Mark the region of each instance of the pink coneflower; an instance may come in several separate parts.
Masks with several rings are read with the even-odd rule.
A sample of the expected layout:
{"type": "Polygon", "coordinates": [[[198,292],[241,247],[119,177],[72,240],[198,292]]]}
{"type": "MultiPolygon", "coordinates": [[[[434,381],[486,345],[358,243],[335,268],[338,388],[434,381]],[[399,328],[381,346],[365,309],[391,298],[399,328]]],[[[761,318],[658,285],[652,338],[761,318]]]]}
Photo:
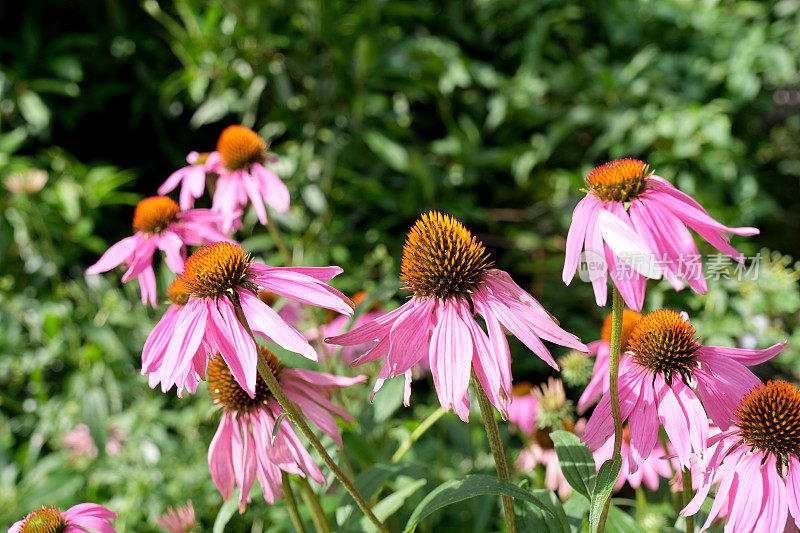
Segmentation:
{"type": "Polygon", "coordinates": [[[468,386],[472,367],[491,403],[506,416],[511,392],[510,352],[502,326],[506,328],[553,368],[558,366],[540,338],[583,351],[587,348],[573,335],[560,328],[555,320],[533,297],[518,286],[506,272],[492,268],[486,250],[461,223],[448,216],[433,211],[421,216],[409,233],[403,251],[400,277],[413,295],[407,303],[375,320],[345,334],[326,339],[329,343],[350,346],[378,340],[377,345],[354,363],[359,364],[386,355],[386,361],[379,375],[376,390],[391,376],[406,375],[405,405],[409,403],[412,367],[428,356],[435,386],[441,405],[454,411],[464,421],[468,421],[469,405],[468,386]],[[489,332],[488,336],[472,316],[477,312],[484,318],[489,332]]]}
{"type": "Polygon", "coordinates": [[[180,184],[181,188],[180,195],[180,206],[182,210],[187,210],[193,207],[196,199],[202,196],[205,188],[207,174],[221,173],[221,160],[219,152],[201,153],[194,151],[187,155],[186,161],[189,165],[178,170],[171,174],[158,190],[158,195],[165,195],[173,190],[180,184]]]}
{"type": "MultiPolygon", "coordinates": [[[[621,444],[622,467],[614,488],[619,491],[627,482],[632,488],[637,488],[643,484],[652,491],[658,490],[661,478],[669,480],[678,468],[673,464],[674,460],[665,458],[669,455],[665,450],[661,443],[656,443],[649,455],[640,460],[637,468],[632,469],[629,464],[631,454],[629,429],[627,425],[623,428],[623,438],[621,444]]],[[[599,470],[602,464],[613,456],[614,439],[608,439],[605,444],[593,452],[597,470],[599,470]]]]}
{"type": "Polygon", "coordinates": [[[509,408],[509,421],[518,427],[525,445],[515,463],[519,470],[529,472],[541,465],[545,470],[544,484],[547,489],[557,491],[561,498],[568,497],[572,489],[562,471],[557,454],[549,434],[558,428],[581,435],[586,422],[583,418],[574,423],[571,414],[572,406],[566,397],[563,385],[560,380],[550,378],[547,383],[532,389],[529,383],[516,383],[513,388],[513,399],[509,408]]]}
{"type": "Polygon", "coordinates": [[[725,531],[733,533],[768,533],[784,531],[790,512],[796,525],[800,528],[800,390],[792,384],[782,381],[771,381],[754,388],[739,404],[730,429],[720,434],[713,452],[707,451],[707,472],[695,497],[680,514],[685,516],[695,514],[701,507],[713,483],[718,482],[713,504],[701,531],[705,530],[723,512],[727,513],[725,531]]]}
{"type": "Polygon", "coordinates": [[[296,352],[312,360],[317,360],[317,355],[306,339],[257,296],[259,291],[264,290],[304,303],[328,308],[347,315],[352,315],[351,302],[341,293],[324,283],[343,271],[338,267],[320,267],[276,268],[253,262],[249,254],[237,245],[226,242],[218,242],[201,248],[187,259],[182,277],[183,291],[189,295],[185,304],[176,311],[173,331],[154,329],[150,336],[166,335],[158,341],[149,341],[153,346],[167,344],[161,363],[159,380],[164,393],[174,385],[191,390],[196,375],[200,378],[206,374],[207,353],[220,354],[238,382],[252,397],[255,393],[257,353],[255,345],[248,332],[236,316],[236,311],[239,306],[253,333],[288,350],[296,352]]]}
{"type": "Polygon", "coordinates": [[[153,307],[157,307],[157,293],[155,276],[152,265],[153,256],[157,248],[164,251],[166,264],[174,273],[181,273],[186,257],[186,245],[197,246],[211,242],[229,240],[217,227],[222,222],[221,216],[206,209],[191,209],[187,211],[181,211],[177,203],[165,196],[156,196],[143,199],[135,208],[133,222],[134,235],[121,240],[109,248],[96,263],[87,269],[87,274],[96,274],[105,272],[123,263],[129,266],[122,279],[123,283],[135,278],[139,280],[143,304],[149,302],[153,307]]]}
{"type": "MultiPolygon", "coordinates": [[[[578,413],[583,413],[601,397],[603,393],[609,391],[610,361],[610,348],[612,317],[612,313],[609,313],[604,322],[601,332],[601,340],[591,342],[587,344],[588,356],[596,356],[591,379],[578,401],[577,408],[578,413]]],[[[621,350],[623,356],[627,346],[630,335],[642,315],[628,309],[624,309],[621,336],[621,350]]]]}
{"type": "Polygon", "coordinates": [[[100,505],[91,503],[83,503],[74,506],[63,512],[54,507],[44,507],[29,514],[21,520],[16,522],[9,528],[8,533],[84,533],[86,528],[104,533],[115,533],[116,531],[109,520],[117,518],[117,514],[100,505]]]}
{"type": "Polygon", "coordinates": [[[582,249],[596,262],[590,274],[598,306],[605,306],[607,295],[607,278],[610,270],[612,280],[631,309],[641,311],[647,278],[665,277],[677,289],[683,288],[682,278],[698,293],[705,294],[707,287],[701,263],[689,264],[693,259],[699,259],[697,248],[687,228],[691,228],[718,250],[741,262],[745,258],[731,246],[726,232],[747,236],[758,234],[758,229],[749,227],[731,228],[718,223],[691,197],[677,189],[665,179],[652,173],[646,163],[633,159],[622,159],[607,163],[593,170],[586,179],[587,194],[576,206],[567,238],[563,281],[570,284],[578,266],[582,249]]]}
{"type": "Polygon", "coordinates": [[[169,505],[167,512],[156,519],[158,525],[169,533],[187,533],[193,531],[197,525],[192,501],[188,500],[185,506],[179,506],[175,509],[169,505]]]}
{"type": "MultiPolygon", "coordinates": [[[[786,343],[780,343],[764,350],[745,350],[701,345],[685,315],[669,310],[659,310],[644,315],[631,332],[626,356],[620,359],[619,386],[620,408],[623,421],[627,419],[630,430],[629,464],[632,472],[642,460],[650,455],[657,441],[659,424],[663,426],[682,466],[688,468],[691,453],[705,450],[709,430],[708,416],[723,430],[727,429],[736,406],[748,391],[758,384],[759,380],[746,366],[764,362],[780,352],[786,343]],[[693,390],[695,385],[699,396],[693,390]]],[[[582,440],[593,450],[599,449],[614,432],[609,393],[605,392],[591,417],[582,440]]]]}
{"type": "MultiPolygon", "coordinates": [[[[213,480],[226,501],[232,496],[235,486],[240,488],[239,508],[241,513],[250,501],[249,494],[256,477],[261,485],[265,500],[270,503],[283,496],[281,489],[281,471],[310,478],[321,484],[325,484],[325,477],[300,441],[290,421],[282,420],[273,445],[271,439],[275,422],[284,411],[272,394],[261,377],[257,379],[255,396],[244,390],[221,358],[210,360],[208,370],[209,390],[214,402],[222,412],[222,420],[209,448],[209,467],[213,480]]],[[[366,380],[366,376],[347,377],[331,375],[307,370],[284,368],[276,356],[266,348],[261,347],[261,355],[290,400],[297,404],[301,412],[324,433],[341,446],[342,442],[334,414],[351,422],[353,418],[330,402],[330,389],[347,387],[366,380]]]]}
{"type": "Polygon", "coordinates": [[[219,168],[220,177],[217,181],[213,199],[213,209],[223,214],[226,220],[224,228],[227,231],[235,225],[239,218],[239,213],[249,200],[255,209],[261,224],[267,224],[266,203],[279,212],[286,212],[289,208],[289,192],[286,186],[276,174],[264,166],[264,162],[276,160],[268,156],[268,145],[252,130],[243,126],[233,125],[224,129],[218,140],[217,151],[222,159],[219,168]]]}

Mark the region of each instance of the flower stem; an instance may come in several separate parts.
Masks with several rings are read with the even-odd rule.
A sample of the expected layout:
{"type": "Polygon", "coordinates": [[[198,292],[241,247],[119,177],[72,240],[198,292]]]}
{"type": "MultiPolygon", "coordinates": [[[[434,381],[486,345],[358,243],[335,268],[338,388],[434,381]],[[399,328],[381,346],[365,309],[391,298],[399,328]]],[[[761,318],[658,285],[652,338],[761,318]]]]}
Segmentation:
{"type": "Polygon", "coordinates": [[[331,533],[330,525],[322,507],[318,496],[310,484],[307,478],[301,477],[299,480],[301,494],[307,506],[310,510],[312,519],[317,533],[331,533]]]}
{"type": "Polygon", "coordinates": [[[307,533],[299,513],[298,506],[291,486],[287,472],[281,472],[282,489],[289,513],[291,521],[297,533],[307,533]]]}
{"type": "Polygon", "coordinates": [[[292,255],[283,238],[279,228],[272,217],[268,220],[267,227],[269,232],[275,242],[275,244],[279,251],[283,256],[287,267],[291,267],[293,264],[293,260],[292,255]]]}
{"type": "MultiPolygon", "coordinates": [[[[290,420],[306,437],[328,467],[351,495],[361,510],[373,523],[381,533],[388,533],[388,529],[373,513],[368,503],[360,493],[353,483],[336,464],[327,452],[322,444],[313,432],[296,406],[286,395],[276,377],[262,357],[257,357],[257,364],[258,373],[265,382],[270,392],[283,408],[290,420]]],[[[256,345],[258,345],[239,302],[236,298],[233,302],[236,317],[251,337],[256,345]]]]}
{"type": "Polygon", "coordinates": [[[444,408],[440,406],[419,425],[411,434],[408,439],[402,444],[391,458],[391,462],[396,463],[400,461],[405,454],[420,437],[437,421],[447,412],[444,408]]]}
{"type": "MultiPolygon", "coordinates": [[[[509,471],[493,408],[473,369],[471,369],[471,381],[477,397],[490,446],[494,459],[498,476],[501,480],[510,481],[509,471]]],[[[509,533],[516,533],[516,523],[513,500],[510,496],[503,496],[502,499],[506,521],[509,533]]]]}
{"type": "MultiPolygon", "coordinates": [[[[612,282],[612,324],[610,344],[610,371],[609,388],[614,426],[614,446],[612,458],[620,456],[623,434],[623,430],[618,385],[623,311],[624,305],[622,297],[616,286],[612,282]]],[[[603,533],[608,513],[610,508],[611,498],[608,498],[602,511],[598,526],[598,532],[603,533]]]]}
{"type": "MultiPolygon", "coordinates": [[[[683,506],[686,507],[693,498],[694,496],[692,485],[692,476],[690,468],[685,468],[682,473],[683,497],[683,506]]],[[[694,533],[694,516],[685,516],[686,526],[686,533],[694,533]]]]}

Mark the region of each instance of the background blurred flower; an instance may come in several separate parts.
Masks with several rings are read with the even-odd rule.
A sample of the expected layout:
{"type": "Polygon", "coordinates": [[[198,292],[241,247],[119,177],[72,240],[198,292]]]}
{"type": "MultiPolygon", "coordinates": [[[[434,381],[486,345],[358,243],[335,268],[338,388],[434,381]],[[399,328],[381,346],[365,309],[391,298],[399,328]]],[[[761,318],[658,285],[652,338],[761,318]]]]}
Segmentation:
{"type": "Polygon", "coordinates": [[[157,524],[163,529],[169,533],[187,533],[193,531],[197,526],[194,508],[191,500],[188,500],[186,505],[175,508],[169,506],[167,512],[156,519],[157,524]]]}
{"type": "Polygon", "coordinates": [[[31,168],[19,171],[12,172],[7,175],[4,180],[4,185],[10,192],[15,193],[33,194],[40,191],[48,181],[48,172],[42,169],[31,168]]]}
{"type": "Polygon", "coordinates": [[[77,459],[83,456],[91,458],[96,458],[98,454],[98,450],[91,435],[89,427],[85,424],[79,424],[72,430],[65,434],[62,440],[62,446],[70,451],[73,459],[77,459]]]}

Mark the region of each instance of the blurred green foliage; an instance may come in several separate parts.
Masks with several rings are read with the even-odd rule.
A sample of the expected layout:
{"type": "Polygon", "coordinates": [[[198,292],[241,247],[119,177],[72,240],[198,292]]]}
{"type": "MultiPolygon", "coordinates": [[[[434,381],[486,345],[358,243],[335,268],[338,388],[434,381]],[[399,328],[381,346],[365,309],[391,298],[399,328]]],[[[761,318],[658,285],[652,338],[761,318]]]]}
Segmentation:
{"type": "MultiPolygon", "coordinates": [[[[90,499],[119,511],[118,531],[154,531],[156,515],[191,498],[205,529],[234,510],[224,506],[208,475],[204,456],[218,419],[204,393],[182,400],[150,390],[139,372],[140,348],[159,313],[140,306],[135,282],[122,287],[116,275],[85,277],[84,272],[108,244],[130,234],[131,205],[157,187],[190,150],[212,150],[219,130],[233,122],[259,130],[279,159],[275,167],[292,191],[292,211],[277,218],[298,265],[340,264],[346,271],[335,285],[349,294],[366,289],[391,306],[405,298],[397,290],[398,259],[406,230],[419,212],[435,208],[451,213],[472,228],[494,253],[495,263],[525,285],[569,329],[588,341],[597,338],[605,310],[597,310],[587,284],[561,284],[564,238],[584,175],[596,164],[621,156],[640,157],[729,225],[758,225],[763,235],[734,242],[750,256],[763,246],[799,257],[800,113],[800,2],[558,1],[271,1],[75,2],[0,6],[0,18],[9,26],[0,38],[0,463],[0,521],[8,524],[42,503],[68,505],[90,499]],[[72,458],[61,439],[80,422],[88,425],[100,453],[96,459],[72,458]],[[105,444],[124,434],[121,452],[105,444]]],[[[494,470],[479,422],[467,426],[447,416],[414,445],[398,471],[386,466],[397,447],[433,409],[435,399],[423,378],[415,387],[412,408],[400,409],[397,384],[389,383],[371,406],[366,386],[346,393],[359,424],[344,431],[348,459],[378,500],[395,491],[407,491],[389,522],[400,528],[424,493],[455,475],[494,470]]],[[[706,297],[653,284],[647,305],[686,308],[705,342],[760,347],[788,338],[791,346],[777,363],[759,371],[798,377],[798,268],[781,254],[765,251],[758,281],[714,280],[706,297]]],[[[421,531],[486,531],[496,527],[497,501],[487,498],[446,509],[421,525],[421,531]]],[[[245,515],[230,517],[229,530],[289,530],[286,509],[254,500],[245,515]]],[[[248,214],[242,244],[272,264],[282,264],[271,236],[248,214]]],[[[546,367],[513,340],[515,376],[537,382],[548,374],[546,367]]],[[[339,530],[360,530],[359,516],[338,510],[339,530]]],[[[347,500],[336,490],[322,499],[328,510],[347,500]]],[[[512,459],[520,441],[508,437],[512,459]]]]}

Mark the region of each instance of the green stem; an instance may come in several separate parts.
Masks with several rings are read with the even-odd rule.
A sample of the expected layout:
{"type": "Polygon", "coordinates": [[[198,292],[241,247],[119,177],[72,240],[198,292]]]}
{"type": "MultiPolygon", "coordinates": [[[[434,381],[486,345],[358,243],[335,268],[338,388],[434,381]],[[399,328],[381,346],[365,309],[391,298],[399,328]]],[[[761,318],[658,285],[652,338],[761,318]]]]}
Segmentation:
{"type": "Polygon", "coordinates": [[[284,240],[280,231],[273,218],[270,218],[267,224],[267,228],[275,243],[279,251],[283,256],[287,267],[291,267],[293,264],[293,257],[284,240]]]}
{"type": "Polygon", "coordinates": [[[330,526],[326,515],[322,507],[318,496],[312,487],[307,478],[301,477],[299,480],[301,494],[307,507],[310,509],[313,522],[317,533],[331,533],[330,526]]]}
{"type": "MultiPolygon", "coordinates": [[[[306,437],[328,467],[351,495],[361,510],[373,523],[381,533],[388,533],[388,529],[374,514],[369,505],[352,482],[335,463],[311,429],[295,404],[286,395],[276,377],[262,357],[257,357],[257,371],[265,382],[270,392],[282,407],[291,421],[306,437]]],[[[233,299],[234,310],[237,318],[258,347],[258,343],[255,338],[245,316],[238,299],[233,299]]]]}
{"type": "MultiPolygon", "coordinates": [[[[612,458],[620,456],[623,434],[623,427],[621,414],[618,383],[619,373],[619,365],[624,303],[622,297],[616,286],[612,282],[612,324],[610,344],[610,371],[609,388],[612,411],[612,415],[614,422],[614,446],[612,458]]],[[[598,526],[598,533],[604,533],[608,513],[610,508],[611,498],[608,498],[601,514],[598,526]]]]}
{"type": "Polygon", "coordinates": [[[287,472],[281,472],[282,489],[289,513],[291,521],[297,533],[306,533],[306,530],[301,519],[296,501],[289,479],[287,472]]]}
{"type": "MultiPolygon", "coordinates": [[[[471,381],[477,397],[490,446],[494,459],[498,476],[502,480],[510,482],[510,478],[509,471],[493,408],[473,369],[471,369],[471,381]]],[[[503,496],[502,499],[505,517],[509,533],[516,533],[516,523],[513,500],[510,496],[503,496]]]]}
{"type": "MultiPolygon", "coordinates": [[[[685,468],[682,473],[683,495],[683,507],[687,506],[694,496],[692,485],[692,477],[690,468],[685,468]]],[[[686,533],[694,533],[694,516],[685,516],[686,526],[686,533]]]]}
{"type": "Polygon", "coordinates": [[[420,437],[437,421],[448,412],[441,406],[430,415],[414,430],[406,441],[400,446],[390,460],[394,463],[399,462],[405,454],[420,437]]]}

